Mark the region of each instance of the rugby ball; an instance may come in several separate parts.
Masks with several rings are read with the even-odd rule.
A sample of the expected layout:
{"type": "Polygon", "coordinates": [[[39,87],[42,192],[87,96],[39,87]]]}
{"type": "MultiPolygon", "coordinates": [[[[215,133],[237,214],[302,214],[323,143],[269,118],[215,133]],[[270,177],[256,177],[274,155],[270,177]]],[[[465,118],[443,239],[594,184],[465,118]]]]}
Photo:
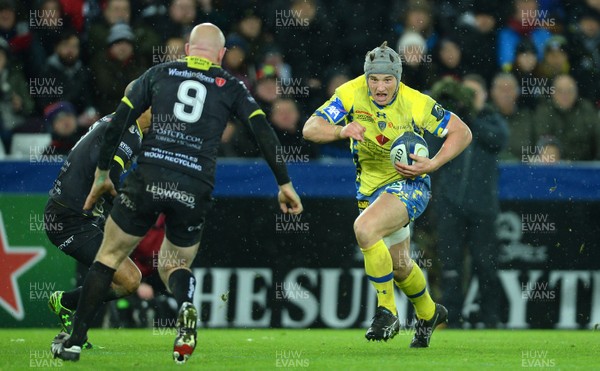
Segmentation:
{"type": "Polygon", "coordinates": [[[410,153],[420,156],[427,157],[429,156],[428,145],[422,136],[414,132],[410,131],[411,132],[405,132],[394,140],[391,146],[390,155],[390,159],[393,166],[397,162],[407,165],[412,165],[413,161],[409,156],[410,153]]]}

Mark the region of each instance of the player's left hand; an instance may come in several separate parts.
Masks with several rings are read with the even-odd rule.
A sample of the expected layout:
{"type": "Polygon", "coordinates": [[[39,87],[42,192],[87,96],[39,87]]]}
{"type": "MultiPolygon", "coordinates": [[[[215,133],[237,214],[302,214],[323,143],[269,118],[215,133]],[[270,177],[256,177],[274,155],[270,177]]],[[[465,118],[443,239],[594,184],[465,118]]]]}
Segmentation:
{"type": "Polygon", "coordinates": [[[303,211],[303,207],[300,198],[293,187],[291,182],[279,186],[278,200],[283,213],[288,213],[296,215],[301,213],[303,211]]]}
{"type": "Polygon", "coordinates": [[[397,162],[396,162],[394,166],[397,172],[406,178],[414,178],[420,175],[432,172],[436,170],[434,161],[426,157],[416,155],[411,153],[409,156],[413,161],[413,165],[407,165],[397,162]]]}
{"type": "Polygon", "coordinates": [[[95,172],[95,178],[91,189],[89,194],[86,199],[83,209],[86,210],[91,210],[94,206],[97,201],[104,193],[109,192],[113,197],[117,195],[115,187],[109,176],[109,170],[101,170],[97,168],[95,172]]]}

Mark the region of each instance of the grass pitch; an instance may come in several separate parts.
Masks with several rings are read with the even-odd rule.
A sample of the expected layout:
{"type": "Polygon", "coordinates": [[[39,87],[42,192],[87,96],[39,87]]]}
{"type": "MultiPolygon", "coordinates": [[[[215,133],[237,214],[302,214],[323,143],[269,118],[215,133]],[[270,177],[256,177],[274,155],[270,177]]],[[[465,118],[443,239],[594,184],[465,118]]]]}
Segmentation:
{"type": "Polygon", "coordinates": [[[436,330],[429,349],[408,349],[412,335],[411,331],[403,331],[391,341],[378,343],[368,342],[364,339],[364,330],[343,330],[309,329],[303,330],[269,329],[244,330],[232,329],[200,329],[198,337],[199,345],[186,366],[176,366],[171,357],[174,331],[170,329],[102,330],[91,330],[89,336],[96,349],[83,351],[80,362],[74,363],[53,359],[50,350],[50,342],[57,333],[55,329],[0,329],[0,370],[10,370],[53,367],[76,370],[123,370],[136,368],[158,370],[178,369],[235,370],[261,370],[287,368],[306,368],[322,370],[384,370],[388,369],[459,370],[481,370],[494,369],[509,370],[533,367],[551,367],[555,369],[600,369],[600,331],[524,330],[517,331],[505,330],[492,331],[474,330],[436,330]]]}

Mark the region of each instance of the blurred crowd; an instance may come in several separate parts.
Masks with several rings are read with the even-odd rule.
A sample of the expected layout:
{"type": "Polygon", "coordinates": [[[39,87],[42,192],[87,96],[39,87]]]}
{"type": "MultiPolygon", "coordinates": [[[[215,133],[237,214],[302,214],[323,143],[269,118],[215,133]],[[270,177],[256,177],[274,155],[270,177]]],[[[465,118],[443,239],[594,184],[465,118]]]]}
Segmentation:
{"type": "MultiPolygon", "coordinates": [[[[373,0],[366,2],[350,2],[339,0],[46,0],[0,0],[0,154],[18,154],[16,136],[35,133],[46,135],[51,141],[45,152],[64,155],[98,118],[114,111],[127,84],[153,65],[176,60],[185,55],[184,46],[193,25],[210,21],[225,31],[227,51],[222,66],[246,84],[264,110],[284,146],[307,158],[350,156],[345,142],[322,146],[310,145],[302,139],[301,130],[304,122],[341,84],[361,74],[365,53],[386,40],[403,58],[402,80],[407,85],[427,93],[438,80],[448,77],[461,81],[466,75],[478,75],[485,94],[484,105],[500,114],[507,121],[509,132],[508,144],[500,155],[500,159],[531,162],[586,161],[600,159],[600,0],[563,1],[559,0],[530,0],[496,1],[472,0],[373,0]]],[[[233,119],[223,134],[220,156],[253,157],[260,153],[246,124],[233,119]]]]}

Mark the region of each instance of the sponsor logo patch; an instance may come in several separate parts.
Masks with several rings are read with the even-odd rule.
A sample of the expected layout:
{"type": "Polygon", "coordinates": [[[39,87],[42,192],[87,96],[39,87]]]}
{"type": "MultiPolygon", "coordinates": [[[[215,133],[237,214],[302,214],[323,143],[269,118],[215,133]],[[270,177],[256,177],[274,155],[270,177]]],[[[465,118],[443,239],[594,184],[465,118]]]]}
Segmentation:
{"type": "Polygon", "coordinates": [[[369,205],[369,200],[359,200],[358,203],[358,207],[361,211],[362,210],[366,209],[369,205]]]}
{"type": "Polygon", "coordinates": [[[216,77],[215,80],[215,84],[219,87],[221,87],[225,85],[226,81],[227,80],[221,77],[216,77]]]}
{"type": "Polygon", "coordinates": [[[436,103],[433,107],[431,113],[436,119],[438,121],[442,120],[445,114],[445,111],[443,107],[438,103],[436,103]]]}
{"type": "Polygon", "coordinates": [[[376,139],[381,146],[385,145],[390,139],[383,135],[383,134],[379,134],[381,135],[376,136],[376,139]]]}

